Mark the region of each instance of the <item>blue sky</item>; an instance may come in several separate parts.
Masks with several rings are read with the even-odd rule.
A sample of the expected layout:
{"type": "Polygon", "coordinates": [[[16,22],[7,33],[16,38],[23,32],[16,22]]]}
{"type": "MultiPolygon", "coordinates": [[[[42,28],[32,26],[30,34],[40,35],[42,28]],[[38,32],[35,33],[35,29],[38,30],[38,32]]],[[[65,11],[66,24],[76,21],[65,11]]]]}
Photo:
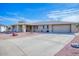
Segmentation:
{"type": "Polygon", "coordinates": [[[20,20],[24,20],[28,22],[33,22],[42,21],[51,20],[55,20],[62,21],[60,20],[65,21],[63,20],[68,21],[70,20],[74,22],[74,21],[79,22],[79,20],[77,20],[79,17],[79,4],[75,3],[76,4],[70,3],[71,4],[65,3],[58,3],[60,4],[56,3],[15,3],[17,4],[13,3],[0,3],[0,23],[3,24],[7,24],[7,25],[9,24],[13,24],[20,20]]]}

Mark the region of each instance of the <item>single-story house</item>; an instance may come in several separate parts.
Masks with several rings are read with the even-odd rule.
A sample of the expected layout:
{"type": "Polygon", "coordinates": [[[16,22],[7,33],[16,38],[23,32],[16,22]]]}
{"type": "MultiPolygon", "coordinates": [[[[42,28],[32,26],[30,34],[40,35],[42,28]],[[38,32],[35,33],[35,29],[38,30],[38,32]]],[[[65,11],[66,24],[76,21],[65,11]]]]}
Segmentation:
{"type": "Polygon", "coordinates": [[[10,31],[21,32],[45,32],[58,33],[68,33],[72,32],[73,33],[77,32],[77,29],[76,24],[77,24],[79,23],[71,22],[57,21],[48,21],[40,22],[30,23],[19,21],[19,22],[10,26],[11,27],[10,31]]]}

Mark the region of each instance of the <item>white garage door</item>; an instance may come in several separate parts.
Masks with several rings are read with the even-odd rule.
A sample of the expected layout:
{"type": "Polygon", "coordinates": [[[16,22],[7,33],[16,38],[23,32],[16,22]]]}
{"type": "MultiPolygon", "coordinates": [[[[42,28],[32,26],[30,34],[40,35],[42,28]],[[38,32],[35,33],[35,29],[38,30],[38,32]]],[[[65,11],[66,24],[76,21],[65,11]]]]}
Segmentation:
{"type": "Polygon", "coordinates": [[[71,32],[70,31],[70,25],[54,25],[53,28],[53,32],[65,33],[71,32]]]}

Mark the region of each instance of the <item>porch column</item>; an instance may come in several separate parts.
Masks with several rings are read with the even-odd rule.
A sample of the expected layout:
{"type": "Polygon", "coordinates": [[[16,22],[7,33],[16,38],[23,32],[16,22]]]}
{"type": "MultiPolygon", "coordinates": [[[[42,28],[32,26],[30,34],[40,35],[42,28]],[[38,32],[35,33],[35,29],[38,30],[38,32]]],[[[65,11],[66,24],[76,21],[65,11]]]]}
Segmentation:
{"type": "Polygon", "coordinates": [[[19,32],[19,25],[16,25],[16,32],[19,32]]]}
{"type": "Polygon", "coordinates": [[[49,32],[52,32],[52,25],[49,25],[49,32]]]}
{"type": "Polygon", "coordinates": [[[23,32],[26,32],[26,25],[22,25],[22,28],[23,32]]]}
{"type": "Polygon", "coordinates": [[[13,30],[13,26],[11,26],[7,28],[7,32],[8,31],[12,32],[13,30]],[[10,29],[9,30],[9,28],[10,28],[10,29]]]}
{"type": "Polygon", "coordinates": [[[38,25],[38,32],[41,32],[41,25],[38,25]]]}
{"type": "Polygon", "coordinates": [[[33,25],[32,27],[32,33],[34,30],[33,25]]]}

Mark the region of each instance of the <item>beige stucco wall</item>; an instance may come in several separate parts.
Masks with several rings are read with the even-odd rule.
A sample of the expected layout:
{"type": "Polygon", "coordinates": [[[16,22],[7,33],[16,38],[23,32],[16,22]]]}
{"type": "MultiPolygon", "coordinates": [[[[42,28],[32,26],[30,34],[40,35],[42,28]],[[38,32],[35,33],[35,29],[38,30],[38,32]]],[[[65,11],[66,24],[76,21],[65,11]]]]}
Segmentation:
{"type": "MultiPolygon", "coordinates": [[[[64,24],[56,25],[55,24],[51,25],[49,23],[48,27],[49,25],[49,29],[48,30],[47,28],[47,24],[46,26],[45,24],[43,29],[43,25],[38,25],[38,29],[36,28],[34,29],[33,25],[32,28],[32,32],[35,32],[33,31],[38,32],[42,32],[40,31],[44,32],[48,32],[46,31],[49,30],[49,32],[52,32],[54,28],[53,26],[59,26],[56,30],[61,29],[60,26],[61,26],[64,24]]],[[[71,24],[71,32],[77,32],[77,29],[75,24],[71,24]]],[[[26,26],[27,25],[22,25],[22,32],[26,32],[26,28],[27,30],[26,26]]],[[[15,25],[18,32],[18,30],[19,30],[17,25],[15,25]]],[[[67,29],[64,27],[63,27],[62,29],[67,29]]],[[[70,25],[68,25],[69,27],[70,30],[70,25]]],[[[66,25],[66,24],[65,23],[65,25],[66,25]]]]}
{"type": "Polygon", "coordinates": [[[26,32],[26,25],[22,25],[22,28],[23,32],[26,32]]]}
{"type": "Polygon", "coordinates": [[[71,31],[72,33],[76,33],[77,32],[77,28],[75,24],[72,24],[71,27],[71,31]]]}
{"type": "Polygon", "coordinates": [[[39,25],[38,28],[38,32],[41,32],[43,30],[41,25],[39,25]]]}
{"type": "Polygon", "coordinates": [[[31,28],[32,32],[38,32],[38,28],[37,30],[36,26],[32,26],[32,30],[31,28]]]}
{"type": "Polygon", "coordinates": [[[52,29],[53,25],[49,25],[49,32],[50,32],[54,31],[52,29]]]}
{"type": "Polygon", "coordinates": [[[44,32],[48,32],[46,31],[50,29],[47,29],[47,25],[42,25],[38,25],[38,30],[37,28],[38,32],[42,32],[40,31],[44,32]],[[42,27],[44,26],[44,28],[42,27]]]}
{"type": "Polygon", "coordinates": [[[47,31],[47,25],[44,25],[42,27],[44,33],[45,32],[47,31]],[[43,27],[44,26],[44,29],[43,27]]]}
{"type": "MultiPolygon", "coordinates": [[[[69,27],[66,27],[69,28],[69,32],[70,32],[70,23],[69,25],[66,25],[65,23],[65,25],[63,26],[63,25],[63,24],[57,25],[53,24],[55,25],[48,25],[49,27],[48,31],[49,29],[49,32],[51,32],[55,29],[51,27],[54,26],[59,26],[58,29],[55,30],[63,29],[65,32],[66,28],[64,27],[65,26],[68,26],[69,26],[69,27]],[[63,27],[63,28],[60,28],[60,25],[61,27],[62,25],[63,27]]],[[[40,31],[44,32],[47,32],[47,25],[45,25],[44,24],[44,28],[43,30],[43,25],[38,25],[38,29],[32,29],[36,31],[34,32],[42,32],[40,31]]],[[[76,32],[76,27],[74,23],[73,25],[71,25],[71,32],[76,32]]]]}
{"type": "MultiPolygon", "coordinates": [[[[45,25],[43,30],[43,26],[41,25],[41,26],[38,26],[38,30],[40,32],[43,31],[43,32],[46,32],[47,31],[47,25],[45,25]]],[[[73,33],[77,32],[77,29],[75,24],[71,24],[71,31],[73,33]]],[[[69,27],[66,27],[69,28],[69,32],[70,32],[70,24],[69,25],[66,25],[66,24],[63,26],[63,24],[57,25],[57,26],[62,26],[63,28],[58,27],[57,31],[59,29],[64,29],[64,32],[66,28],[64,26],[69,26],[69,27]]],[[[49,30],[49,32],[52,32],[54,28],[52,28],[52,25],[49,25],[49,29],[48,30],[49,30]]],[[[55,24],[53,26],[56,26],[55,24]]]]}

